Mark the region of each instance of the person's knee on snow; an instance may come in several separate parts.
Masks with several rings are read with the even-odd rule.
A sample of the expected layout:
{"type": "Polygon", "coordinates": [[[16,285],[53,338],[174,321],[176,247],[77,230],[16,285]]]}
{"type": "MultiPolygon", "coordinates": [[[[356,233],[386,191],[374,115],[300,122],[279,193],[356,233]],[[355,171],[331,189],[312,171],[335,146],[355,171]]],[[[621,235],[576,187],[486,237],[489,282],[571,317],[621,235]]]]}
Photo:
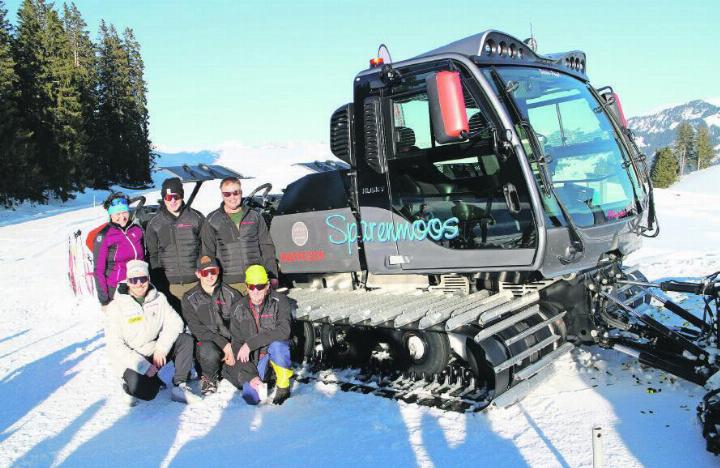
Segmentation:
{"type": "Polygon", "coordinates": [[[285,341],[273,341],[268,347],[268,352],[270,363],[276,375],[276,384],[278,388],[288,388],[290,384],[289,380],[293,373],[291,366],[291,360],[290,355],[289,342],[285,341]]]}

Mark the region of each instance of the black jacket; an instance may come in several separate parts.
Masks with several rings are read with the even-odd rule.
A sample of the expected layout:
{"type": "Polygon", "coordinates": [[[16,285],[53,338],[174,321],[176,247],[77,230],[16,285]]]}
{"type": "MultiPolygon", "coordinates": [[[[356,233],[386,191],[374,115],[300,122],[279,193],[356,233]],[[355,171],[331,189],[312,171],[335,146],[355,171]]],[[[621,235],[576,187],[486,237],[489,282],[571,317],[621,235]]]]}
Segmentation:
{"type": "Polygon", "coordinates": [[[159,272],[163,272],[167,282],[172,284],[189,283],[197,281],[195,274],[196,262],[201,250],[201,241],[200,236],[204,221],[203,215],[194,209],[183,206],[178,218],[171,214],[163,205],[155,216],[151,219],[146,228],[145,241],[150,267],[153,271],[153,279],[157,282],[164,282],[156,276],[159,272]]]}
{"type": "Polygon", "coordinates": [[[261,214],[248,208],[244,208],[239,230],[224,210],[223,204],[219,208],[208,215],[201,234],[203,254],[212,255],[218,259],[222,267],[223,281],[227,283],[245,282],[245,269],[254,264],[259,264],[264,266],[270,277],[278,278],[278,272],[275,254],[275,249],[266,224],[261,214]]]}
{"type": "Polygon", "coordinates": [[[285,295],[272,291],[266,297],[264,302],[258,311],[259,317],[259,328],[257,325],[250,304],[249,296],[243,297],[232,312],[230,322],[230,331],[232,338],[232,348],[236,357],[243,344],[247,343],[251,351],[251,358],[249,363],[242,363],[238,360],[234,370],[237,375],[237,380],[241,383],[249,381],[257,375],[257,365],[261,351],[267,352],[267,346],[274,341],[290,340],[291,328],[292,305],[285,295]]]}
{"type": "Polygon", "coordinates": [[[191,332],[198,342],[214,342],[221,350],[230,342],[231,336],[229,328],[232,311],[236,308],[242,296],[237,290],[220,282],[211,295],[207,294],[199,284],[185,293],[182,299],[182,315],[191,332]]]}

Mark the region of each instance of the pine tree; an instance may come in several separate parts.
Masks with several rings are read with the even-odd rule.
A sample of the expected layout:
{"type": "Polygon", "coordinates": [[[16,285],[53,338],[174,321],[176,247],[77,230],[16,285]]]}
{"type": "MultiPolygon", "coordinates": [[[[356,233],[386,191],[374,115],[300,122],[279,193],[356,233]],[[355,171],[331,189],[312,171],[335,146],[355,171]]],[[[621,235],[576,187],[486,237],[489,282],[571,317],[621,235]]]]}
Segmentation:
{"type": "Polygon", "coordinates": [[[46,107],[46,98],[42,94],[36,78],[40,76],[44,65],[42,50],[40,43],[40,38],[42,27],[38,6],[32,0],[24,0],[17,13],[18,21],[13,48],[13,56],[18,80],[20,120],[20,125],[28,129],[33,149],[26,154],[23,173],[25,189],[15,194],[18,199],[27,199],[35,201],[45,201],[43,191],[46,185],[43,175],[41,148],[46,148],[45,135],[43,131],[44,111],[46,107]]]}
{"type": "Polygon", "coordinates": [[[128,169],[133,162],[126,157],[129,152],[127,142],[125,138],[125,110],[123,95],[128,87],[128,60],[115,27],[101,21],[99,31],[98,59],[97,66],[98,86],[97,133],[95,153],[99,155],[95,169],[99,180],[107,184],[129,180],[128,169]]]}
{"type": "Polygon", "coordinates": [[[698,170],[706,168],[710,165],[715,156],[715,151],[712,145],[710,133],[706,126],[702,126],[697,130],[695,146],[697,153],[697,168],[698,170]]]}
{"type": "Polygon", "coordinates": [[[126,28],[123,33],[123,46],[128,58],[128,92],[127,96],[129,108],[128,110],[129,120],[128,136],[131,142],[131,150],[135,160],[129,175],[132,183],[142,184],[151,182],[151,170],[154,165],[154,156],[149,136],[149,115],[147,107],[147,88],[144,78],[144,65],[140,51],[140,47],[131,28],[126,28]]]}
{"type": "Polygon", "coordinates": [[[651,178],[655,187],[662,188],[666,188],[673,184],[678,178],[678,162],[675,156],[669,147],[664,147],[656,152],[651,172],[651,178]]]}
{"type": "Polygon", "coordinates": [[[25,121],[32,132],[32,139],[36,149],[31,165],[33,179],[31,185],[40,196],[44,191],[65,201],[73,196],[71,192],[83,188],[81,168],[85,158],[85,151],[83,147],[83,119],[79,93],[73,82],[73,72],[74,62],[68,40],[57,12],[44,0],[25,0],[19,9],[15,57],[22,96],[21,102],[25,121]]]}
{"type": "Polygon", "coordinates": [[[6,12],[4,2],[0,0],[0,156],[0,205],[9,206],[13,198],[20,201],[25,197],[22,191],[23,166],[25,157],[19,137],[21,132],[18,105],[19,96],[18,87],[18,79],[14,69],[15,63],[12,54],[12,38],[10,25],[6,19],[6,12]]]}
{"type": "Polygon", "coordinates": [[[685,174],[685,170],[688,166],[695,158],[695,153],[693,148],[694,136],[694,131],[691,125],[687,122],[681,122],[677,128],[677,135],[674,150],[681,176],[685,174]]]}
{"type": "Polygon", "coordinates": [[[63,23],[69,49],[68,51],[71,62],[70,75],[71,83],[77,94],[82,122],[82,131],[78,136],[80,149],[82,153],[78,160],[78,176],[84,185],[95,186],[95,181],[92,171],[92,162],[96,156],[92,151],[94,144],[93,140],[95,133],[95,110],[97,106],[97,97],[96,93],[97,83],[95,46],[90,39],[86,24],[75,4],[63,5],[63,23]]]}

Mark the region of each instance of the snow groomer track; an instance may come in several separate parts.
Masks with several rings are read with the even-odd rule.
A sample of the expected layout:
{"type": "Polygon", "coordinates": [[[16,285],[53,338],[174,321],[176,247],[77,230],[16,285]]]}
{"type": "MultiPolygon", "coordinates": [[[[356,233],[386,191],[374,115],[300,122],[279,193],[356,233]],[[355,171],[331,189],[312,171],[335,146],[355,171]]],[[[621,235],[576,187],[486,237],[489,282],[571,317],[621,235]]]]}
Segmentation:
{"type": "MultiPolygon", "coordinates": [[[[514,403],[526,393],[555,359],[572,349],[574,345],[565,341],[562,321],[565,311],[553,314],[541,310],[539,292],[505,291],[492,295],[486,290],[464,295],[450,294],[441,291],[401,293],[384,290],[371,291],[365,290],[347,291],[301,289],[291,291],[289,297],[296,301],[295,320],[314,323],[322,345],[328,345],[328,330],[356,330],[363,327],[381,333],[385,329],[409,352],[405,359],[369,359],[361,369],[343,370],[332,369],[338,359],[330,359],[323,350],[313,352],[297,378],[301,382],[317,381],[339,385],[341,390],[359,392],[459,412],[482,410],[492,402],[502,407],[514,403]],[[449,348],[436,344],[448,339],[449,348]],[[428,361],[441,364],[427,365],[428,361]]],[[[393,339],[385,340],[381,337],[370,343],[356,344],[350,336],[348,346],[368,346],[376,357],[386,355],[382,352],[393,339]]]]}

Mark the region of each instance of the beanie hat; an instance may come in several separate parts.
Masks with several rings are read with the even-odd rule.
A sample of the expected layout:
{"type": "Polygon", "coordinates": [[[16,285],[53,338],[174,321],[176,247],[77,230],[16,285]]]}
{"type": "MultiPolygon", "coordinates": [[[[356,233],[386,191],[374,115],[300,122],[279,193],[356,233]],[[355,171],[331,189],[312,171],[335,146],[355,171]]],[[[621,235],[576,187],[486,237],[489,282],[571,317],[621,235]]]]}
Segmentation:
{"type": "Polygon", "coordinates": [[[140,260],[129,260],[126,265],[127,272],[126,277],[128,278],[132,278],[145,276],[149,276],[149,266],[147,262],[140,260]]]}
{"type": "Polygon", "coordinates": [[[198,271],[211,267],[219,267],[219,264],[216,258],[208,255],[204,255],[199,257],[196,263],[196,266],[198,271]]]}
{"type": "Polygon", "coordinates": [[[163,197],[168,194],[175,194],[179,195],[184,198],[184,191],[183,186],[181,180],[177,177],[173,177],[167,179],[163,182],[161,192],[161,196],[163,197]]]}
{"type": "Polygon", "coordinates": [[[107,210],[109,215],[115,214],[120,212],[129,211],[129,201],[127,197],[124,193],[120,192],[112,192],[108,197],[103,203],[103,207],[107,210]]]}
{"type": "Polygon", "coordinates": [[[246,270],[245,275],[245,283],[257,285],[258,284],[268,284],[268,276],[266,271],[264,267],[260,265],[252,265],[246,270]]]}

